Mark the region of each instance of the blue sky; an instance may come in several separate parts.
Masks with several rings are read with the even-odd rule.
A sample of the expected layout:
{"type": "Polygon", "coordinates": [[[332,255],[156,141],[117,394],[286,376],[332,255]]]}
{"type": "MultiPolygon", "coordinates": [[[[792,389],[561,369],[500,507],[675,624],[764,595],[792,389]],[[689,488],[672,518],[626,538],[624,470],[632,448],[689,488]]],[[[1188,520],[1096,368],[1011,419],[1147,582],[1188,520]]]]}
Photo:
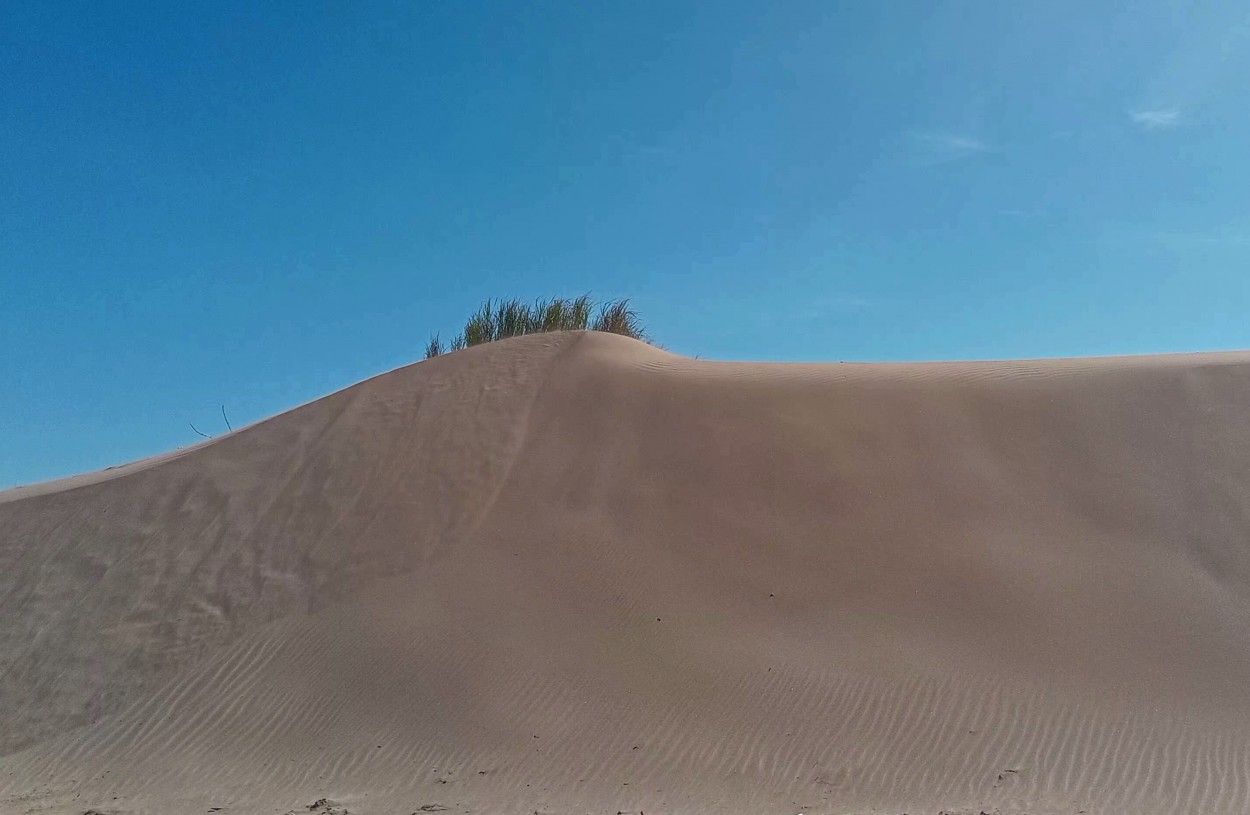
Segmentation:
{"type": "Polygon", "coordinates": [[[237,427],[418,358],[430,332],[451,333],[483,297],[582,294],[631,297],[657,339],[676,352],[731,360],[882,360],[1029,357],[1226,349],[1250,347],[1250,10],[1243,3],[764,2],[634,3],[0,3],[0,487],[94,469],[197,442],[187,422],[216,433],[223,402],[237,427]]]}

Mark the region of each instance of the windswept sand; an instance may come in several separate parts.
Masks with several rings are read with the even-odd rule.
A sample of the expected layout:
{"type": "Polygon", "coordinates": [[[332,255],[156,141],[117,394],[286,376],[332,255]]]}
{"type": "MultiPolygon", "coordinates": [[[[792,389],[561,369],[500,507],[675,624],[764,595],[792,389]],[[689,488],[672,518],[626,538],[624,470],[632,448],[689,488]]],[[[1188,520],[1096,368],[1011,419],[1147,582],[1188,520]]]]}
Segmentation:
{"type": "Polygon", "coordinates": [[[767,365],[691,361],[612,335],[571,333],[515,339],[412,365],[178,454],[82,477],[0,493],[0,813],[287,813],[633,813],[1250,813],[1250,354],[921,365],[767,365]]]}

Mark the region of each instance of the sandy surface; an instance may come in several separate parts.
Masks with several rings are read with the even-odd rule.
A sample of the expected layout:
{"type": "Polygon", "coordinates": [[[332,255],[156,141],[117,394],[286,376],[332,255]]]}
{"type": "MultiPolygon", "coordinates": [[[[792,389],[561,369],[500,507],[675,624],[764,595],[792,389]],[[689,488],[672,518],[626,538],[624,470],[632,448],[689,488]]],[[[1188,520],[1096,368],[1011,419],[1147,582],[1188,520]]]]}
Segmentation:
{"type": "Polygon", "coordinates": [[[506,813],[1244,813],[1250,810],[1250,354],[924,365],[767,365],[691,361],[615,336],[573,333],[515,339],[409,366],[181,453],[78,478],[0,493],[0,813],[107,813],[506,813]]]}

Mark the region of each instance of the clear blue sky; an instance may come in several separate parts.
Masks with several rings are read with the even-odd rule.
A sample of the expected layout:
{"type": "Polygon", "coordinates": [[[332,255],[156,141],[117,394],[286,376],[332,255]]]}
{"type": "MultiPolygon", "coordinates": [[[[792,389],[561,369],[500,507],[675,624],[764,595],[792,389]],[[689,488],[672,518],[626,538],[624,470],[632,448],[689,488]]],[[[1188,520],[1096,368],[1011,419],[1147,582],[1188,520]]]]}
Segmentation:
{"type": "Polygon", "coordinates": [[[942,2],[315,3],[9,3],[0,4],[0,487],[99,468],[196,442],[187,422],[217,433],[223,402],[237,427],[418,358],[431,330],[450,332],[483,297],[577,294],[632,297],[656,338],[676,352],[726,359],[857,360],[988,358],[1205,350],[1250,347],[1250,11],[1244,3],[942,2]]]}

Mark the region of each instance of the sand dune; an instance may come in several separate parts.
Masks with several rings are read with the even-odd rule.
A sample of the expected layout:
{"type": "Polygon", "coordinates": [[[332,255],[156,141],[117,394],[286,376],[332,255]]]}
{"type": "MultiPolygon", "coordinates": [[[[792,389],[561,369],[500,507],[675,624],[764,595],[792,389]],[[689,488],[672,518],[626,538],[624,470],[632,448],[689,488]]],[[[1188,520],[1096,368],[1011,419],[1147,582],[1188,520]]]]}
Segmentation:
{"type": "Polygon", "coordinates": [[[235,813],[618,813],[1245,813],[1250,805],[1250,353],[1024,362],[894,365],[769,365],[691,361],[612,335],[565,333],[509,340],[406,367],[183,452],[87,476],[0,493],[0,812],[235,813]]]}

